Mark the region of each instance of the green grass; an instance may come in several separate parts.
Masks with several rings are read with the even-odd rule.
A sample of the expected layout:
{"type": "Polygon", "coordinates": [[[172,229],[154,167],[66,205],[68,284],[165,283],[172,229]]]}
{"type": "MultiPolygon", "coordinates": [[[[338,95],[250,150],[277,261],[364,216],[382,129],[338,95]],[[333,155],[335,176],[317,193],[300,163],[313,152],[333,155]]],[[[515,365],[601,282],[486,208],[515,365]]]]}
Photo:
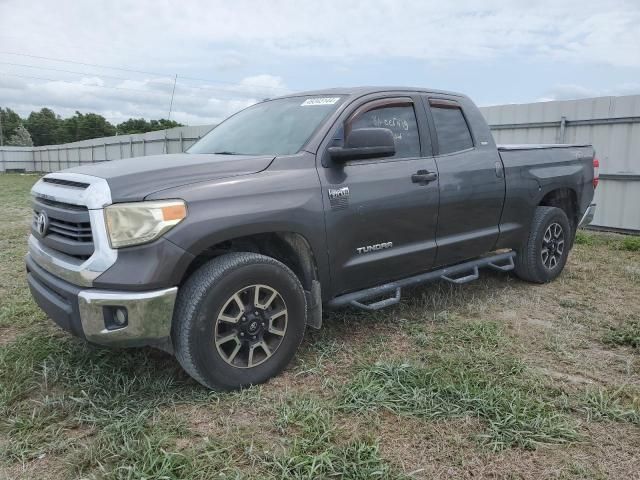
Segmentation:
{"type": "Polygon", "coordinates": [[[621,249],[634,252],[640,251],[640,236],[628,236],[623,239],[621,243],[621,249]]]}
{"type": "Polygon", "coordinates": [[[633,424],[640,425],[640,394],[627,391],[624,387],[614,390],[603,388],[592,388],[585,391],[581,404],[579,408],[587,415],[587,419],[599,421],[606,420],[611,420],[621,422],[628,422],[633,424]]]}
{"type": "Polygon", "coordinates": [[[398,478],[399,474],[381,459],[378,444],[370,439],[359,439],[340,442],[337,438],[341,433],[336,426],[332,412],[316,400],[304,399],[295,399],[293,402],[286,404],[280,409],[277,424],[283,435],[289,435],[293,432],[298,432],[284,454],[267,455],[263,459],[264,465],[278,478],[286,478],[295,479],[306,478],[310,479],[321,478],[378,479],[398,478]]]}
{"type": "Polygon", "coordinates": [[[344,391],[343,405],[346,410],[363,412],[373,409],[385,409],[398,414],[430,419],[473,417],[483,421],[486,430],[479,439],[495,451],[514,446],[529,448],[545,443],[559,444],[577,440],[579,436],[574,423],[560,411],[553,399],[554,392],[546,388],[520,361],[499,351],[507,341],[498,324],[481,322],[465,325],[434,336],[433,347],[437,350],[427,357],[426,364],[382,362],[364,366],[344,391]]]}
{"type": "Polygon", "coordinates": [[[636,252],[640,251],[640,236],[625,235],[625,236],[597,233],[585,230],[578,230],[575,239],[575,244],[586,246],[606,246],[614,250],[620,250],[632,252],[636,252]]]}
{"type": "Polygon", "coordinates": [[[606,343],[612,345],[625,346],[629,346],[640,350],[640,320],[631,320],[618,327],[611,327],[608,332],[604,335],[603,340],[606,343]]]}
{"type": "Polygon", "coordinates": [[[596,236],[589,233],[584,230],[577,230],[574,243],[578,245],[583,245],[590,246],[595,245],[596,241],[596,236]]]}
{"type": "Polygon", "coordinates": [[[74,442],[59,441],[64,433],[81,430],[100,432],[97,442],[114,427],[131,425],[137,425],[154,416],[160,407],[187,401],[191,403],[215,401],[217,395],[200,388],[182,373],[173,359],[163,354],[145,350],[114,351],[92,347],[70,338],[57,335],[21,335],[12,344],[0,350],[0,415],[2,428],[10,440],[3,448],[3,456],[22,462],[47,454],[66,451],[73,446],[74,442]]]}
{"type": "Polygon", "coordinates": [[[39,179],[39,175],[0,175],[0,201],[3,206],[2,226],[0,232],[0,327],[25,327],[44,318],[31,299],[25,280],[23,261],[26,250],[26,239],[29,228],[29,219],[31,214],[29,189],[39,179]]]}

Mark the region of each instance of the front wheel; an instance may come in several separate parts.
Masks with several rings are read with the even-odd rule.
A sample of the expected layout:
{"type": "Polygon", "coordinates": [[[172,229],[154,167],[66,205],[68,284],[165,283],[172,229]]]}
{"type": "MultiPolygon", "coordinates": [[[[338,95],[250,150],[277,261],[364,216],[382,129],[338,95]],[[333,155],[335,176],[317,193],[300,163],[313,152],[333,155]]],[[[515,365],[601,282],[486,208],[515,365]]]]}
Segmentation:
{"type": "Polygon", "coordinates": [[[536,208],[527,240],[521,249],[517,252],[515,273],[521,279],[536,283],[544,283],[554,280],[562,271],[566,263],[572,240],[572,230],[565,212],[558,208],[541,206],[536,208]]]}
{"type": "Polygon", "coordinates": [[[306,303],[303,288],[295,274],[281,262],[267,256],[251,253],[230,253],[212,260],[196,271],[179,291],[172,329],[172,338],[177,359],[186,372],[208,388],[231,389],[262,383],[281,372],[293,357],[303,337],[306,323],[306,303]]]}

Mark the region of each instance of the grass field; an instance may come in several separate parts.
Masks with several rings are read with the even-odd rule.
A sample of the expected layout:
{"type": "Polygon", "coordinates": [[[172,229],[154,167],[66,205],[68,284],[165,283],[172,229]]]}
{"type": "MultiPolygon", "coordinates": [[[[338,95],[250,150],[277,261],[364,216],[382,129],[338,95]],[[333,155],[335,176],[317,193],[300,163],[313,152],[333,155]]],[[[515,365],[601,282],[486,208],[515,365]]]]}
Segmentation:
{"type": "Polygon", "coordinates": [[[549,285],[528,285],[506,274],[485,272],[480,281],[463,286],[436,284],[408,291],[401,305],[376,314],[347,311],[326,313],[322,331],[308,331],[297,358],[284,374],[264,385],[233,393],[208,392],[185,375],[171,356],[151,349],[111,350],[88,346],[57,329],[33,303],[26,287],[23,260],[30,215],[29,190],[37,176],[0,174],[0,203],[3,209],[0,236],[0,478],[164,478],[528,478],[640,478],[640,243],[639,238],[580,232],[564,274],[549,285]]]}

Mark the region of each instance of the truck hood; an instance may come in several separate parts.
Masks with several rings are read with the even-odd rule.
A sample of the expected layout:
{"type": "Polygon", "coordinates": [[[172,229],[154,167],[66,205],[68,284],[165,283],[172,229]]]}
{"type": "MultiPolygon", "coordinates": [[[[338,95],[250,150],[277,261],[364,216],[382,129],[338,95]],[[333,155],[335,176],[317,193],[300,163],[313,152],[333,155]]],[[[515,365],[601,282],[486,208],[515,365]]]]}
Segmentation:
{"type": "Polygon", "coordinates": [[[275,157],[271,156],[257,156],[202,154],[187,154],[183,153],[130,158],[77,167],[65,170],[66,172],[90,175],[105,179],[110,187],[113,202],[138,201],[142,200],[148,195],[163,189],[204,181],[255,173],[266,169],[275,157]]]}

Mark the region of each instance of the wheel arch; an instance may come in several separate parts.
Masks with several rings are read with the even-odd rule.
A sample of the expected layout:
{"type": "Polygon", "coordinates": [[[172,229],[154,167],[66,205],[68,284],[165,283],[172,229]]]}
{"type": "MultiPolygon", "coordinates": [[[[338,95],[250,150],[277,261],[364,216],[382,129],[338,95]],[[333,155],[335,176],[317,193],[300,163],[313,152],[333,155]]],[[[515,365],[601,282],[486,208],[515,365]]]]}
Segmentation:
{"type": "Polygon", "coordinates": [[[262,254],[280,261],[292,270],[307,291],[311,290],[313,281],[320,281],[317,259],[310,242],[300,233],[289,231],[272,231],[239,236],[220,241],[201,250],[190,263],[182,276],[180,284],[184,283],[189,276],[202,265],[212,259],[231,252],[250,252],[262,254]]]}
{"type": "Polygon", "coordinates": [[[544,195],[539,201],[537,206],[546,206],[559,208],[564,211],[568,219],[574,234],[579,221],[579,209],[577,192],[573,188],[567,187],[562,187],[549,190],[544,195]]]}

